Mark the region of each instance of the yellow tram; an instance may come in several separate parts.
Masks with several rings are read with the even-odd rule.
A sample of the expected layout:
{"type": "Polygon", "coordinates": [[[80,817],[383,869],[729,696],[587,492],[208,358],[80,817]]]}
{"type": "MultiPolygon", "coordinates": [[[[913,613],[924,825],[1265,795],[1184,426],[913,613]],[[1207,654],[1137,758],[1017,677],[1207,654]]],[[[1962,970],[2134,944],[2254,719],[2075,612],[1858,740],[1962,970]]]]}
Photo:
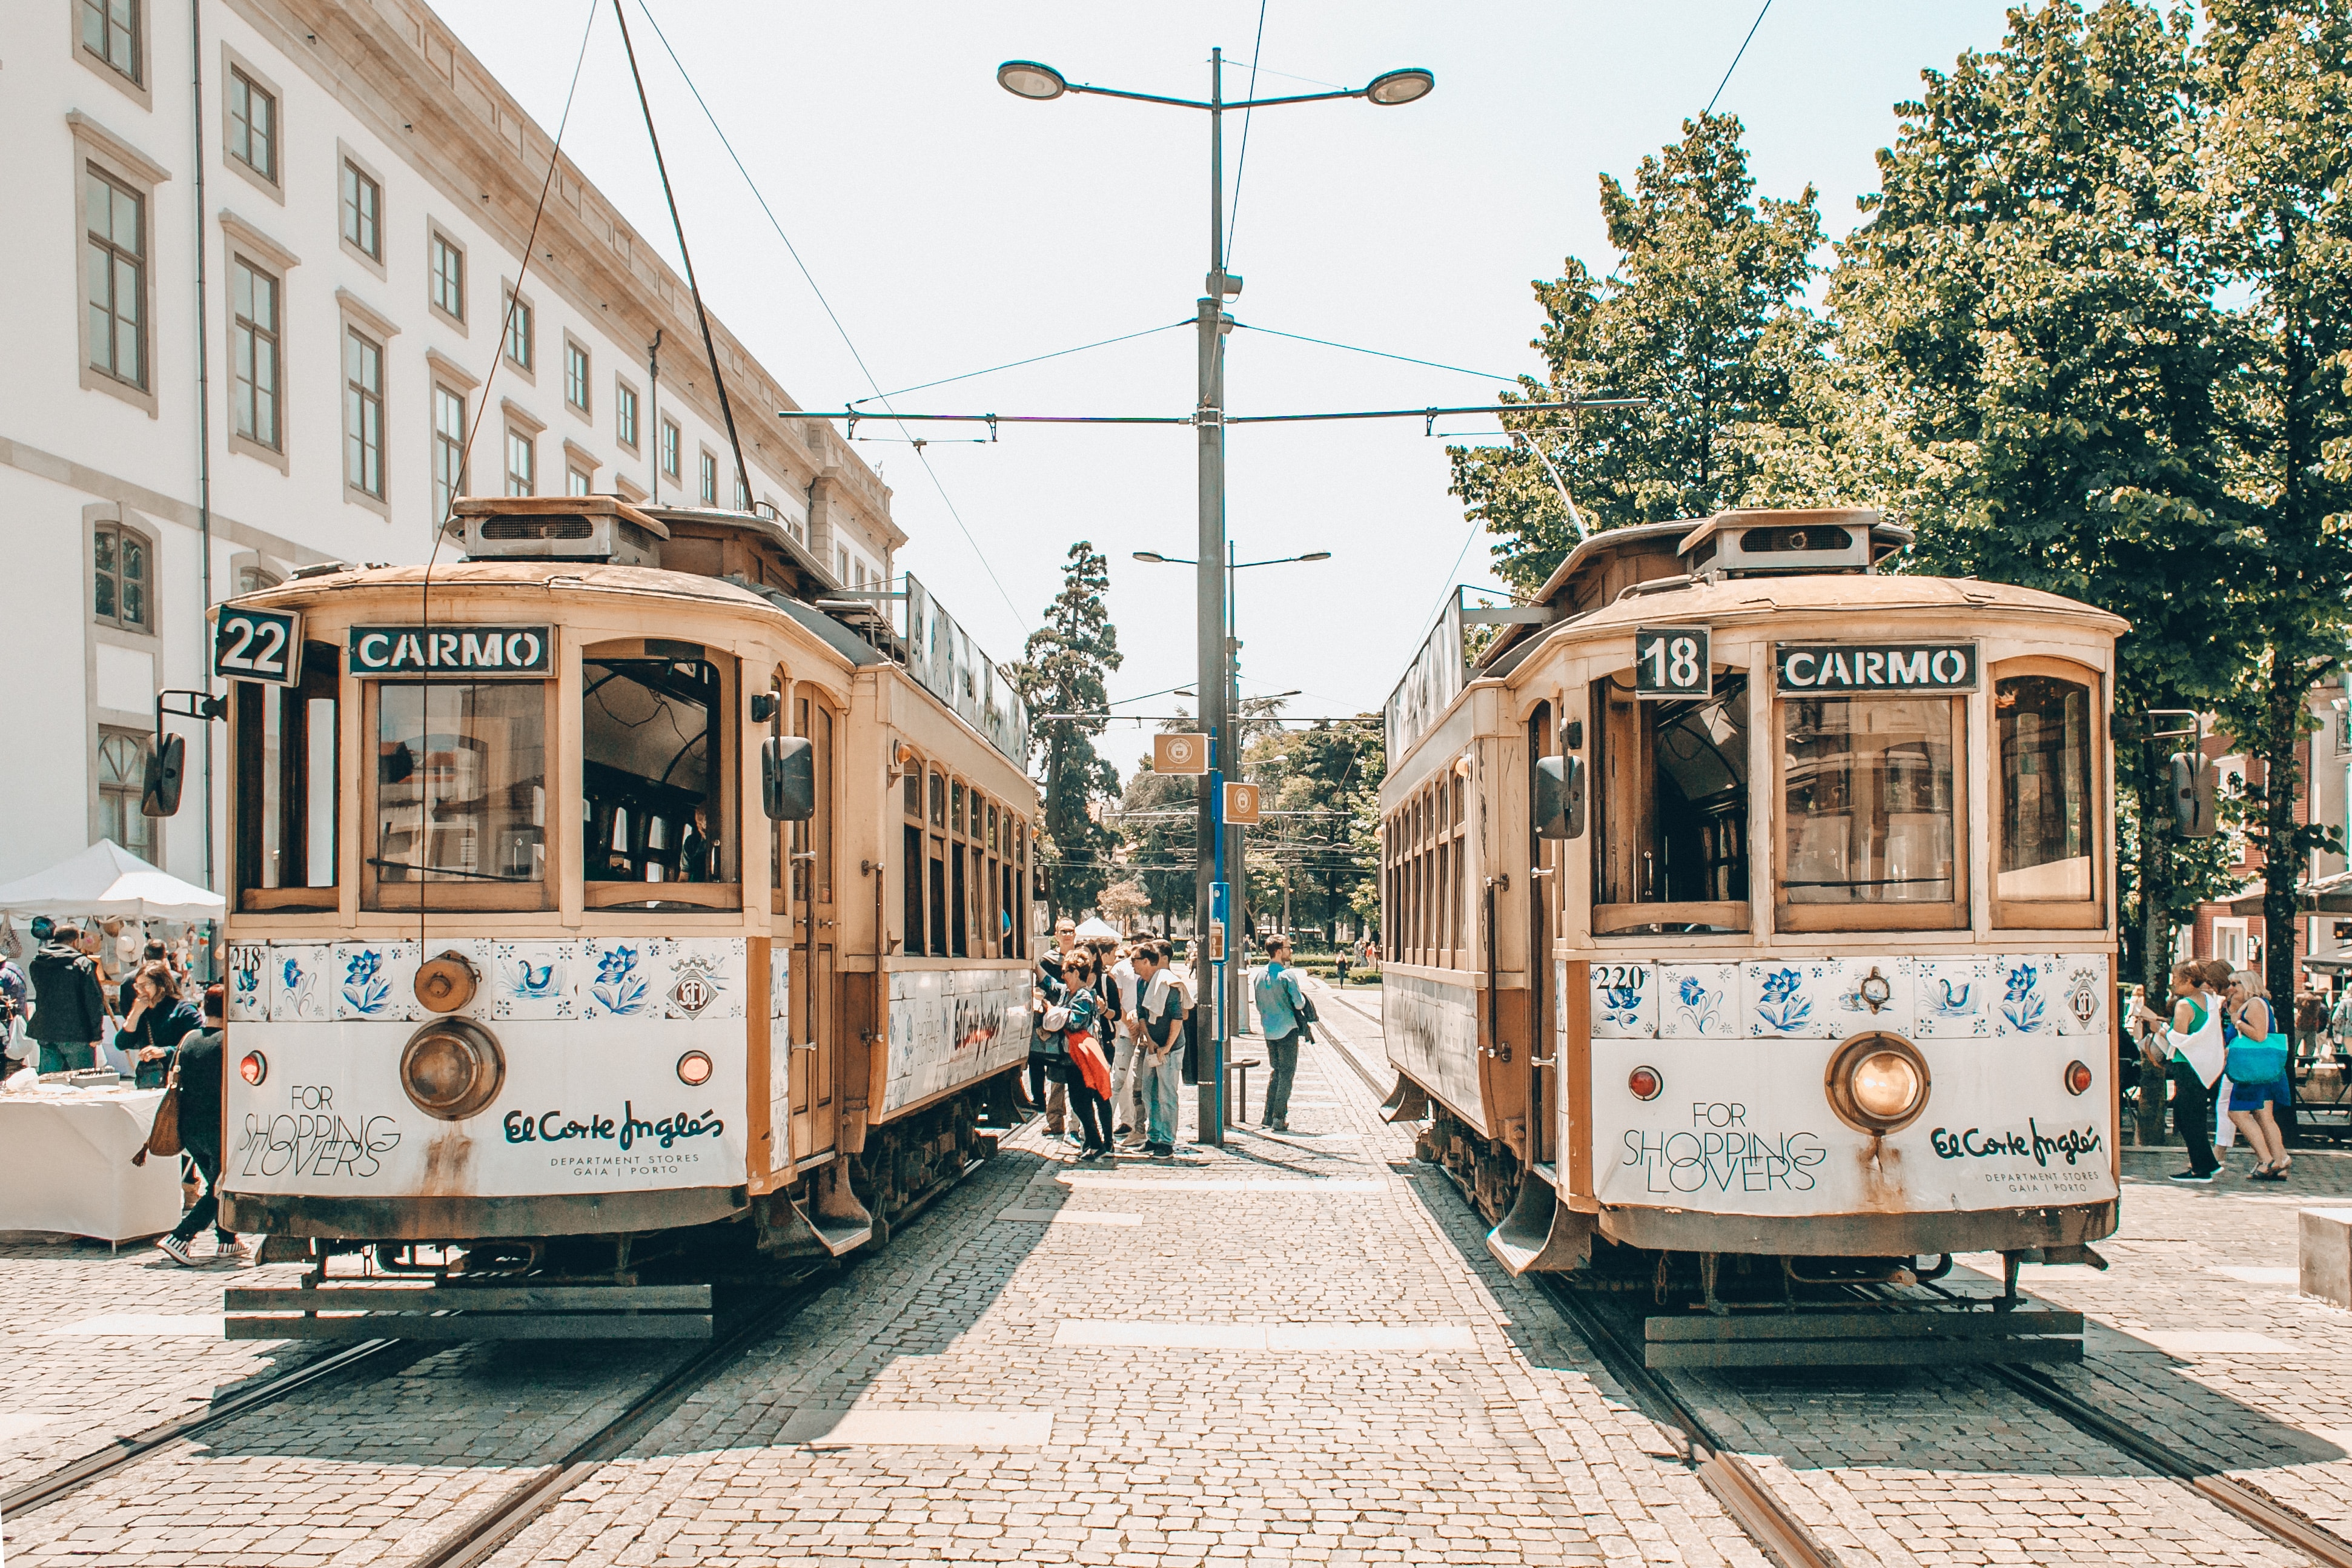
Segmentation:
{"type": "Polygon", "coordinates": [[[1390,1114],[1431,1121],[1423,1144],[1494,1224],[1488,1246],[1513,1271],[1654,1270],[1658,1284],[1686,1277],[1710,1305],[1732,1295],[1735,1272],[1769,1298],[1806,1279],[1912,1282],[1917,1258],[1979,1250],[2047,1262],[2077,1261],[2117,1223],[2115,823],[2108,724],[2118,618],[2091,606],[2022,588],[1878,570],[1909,538],[1870,511],[1741,512],[1611,530],[1582,541],[1528,605],[1450,608],[1387,706],[1390,771],[1383,786],[1384,1038],[1399,1079],[1390,1114]]]}
{"type": "MultiPolygon", "coordinates": [[[[899,592],[849,591],[770,519],[586,497],[461,501],[452,532],[464,559],[425,568],[318,568],[216,609],[216,667],[229,682],[230,863],[224,1222],[270,1237],[273,1256],[363,1253],[372,1270],[457,1285],[493,1281],[631,1286],[643,1262],[690,1233],[773,1254],[844,1252],[873,1242],[985,1152],[1027,1048],[1031,788],[1020,699],[911,577],[899,592]]],[[[510,1333],[634,1332],[614,1318],[540,1312],[510,1333]]],[[[622,1294],[470,1297],[489,1305],[628,1310],[622,1294]]],[[[314,1314],[291,1333],[400,1332],[314,1314]]],[[[230,1331],[282,1335],[289,1320],[261,1317],[230,1331]]]]}

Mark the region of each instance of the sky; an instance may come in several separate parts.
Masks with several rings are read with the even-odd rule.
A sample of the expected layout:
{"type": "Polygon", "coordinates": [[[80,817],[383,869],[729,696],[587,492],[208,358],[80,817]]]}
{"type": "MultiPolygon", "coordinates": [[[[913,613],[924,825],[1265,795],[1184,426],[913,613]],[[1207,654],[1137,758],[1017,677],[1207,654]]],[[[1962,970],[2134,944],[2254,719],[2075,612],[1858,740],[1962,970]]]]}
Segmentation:
{"type": "MultiPolygon", "coordinates": [[[[1758,24],[1759,0],[1495,0],[1437,6],[1403,0],[1197,0],[1184,6],[1087,4],[789,5],[737,0],[646,0],[687,77],[630,0],[634,40],[708,303],[808,410],[1183,321],[1178,329],[891,399],[901,412],[1187,414],[1195,402],[1193,314],[1208,263],[1209,117],[1192,110],[1078,95],[1029,103],[995,84],[1001,60],[1042,59],[1076,82],[1198,99],[1208,93],[1212,47],[1226,51],[1226,97],[1265,96],[1352,86],[1405,65],[1435,72],[1430,97],[1391,109],[1352,99],[1279,107],[1225,122],[1233,270],[1245,279],[1227,350],[1227,409],[1236,414],[1488,403],[1511,375],[1540,369],[1530,286],[1574,254],[1601,275],[1615,265],[1595,195],[1602,172],[1623,180],[1712,99],[1743,121],[1759,197],[1815,188],[1831,238],[1848,233],[1920,74],[2002,38],[2000,0],[1772,0],[1758,24]],[[690,77],[793,247],[788,250],[695,101],[690,77]],[[1271,336],[1277,330],[1465,368],[1465,375],[1271,336]]],[[[1125,661],[1109,684],[1113,702],[1192,683],[1193,574],[1130,559],[1138,549],[1191,558],[1197,535],[1196,443],[1189,427],[1007,427],[992,444],[977,427],[908,427],[935,439],[919,453],[880,422],[859,424],[860,452],[893,488],[893,514],[911,540],[898,557],[999,663],[1017,659],[1080,539],[1109,557],[1108,610],[1125,661]]],[[[1496,433],[1492,416],[1459,416],[1429,437],[1415,419],[1236,428],[1228,434],[1228,532],[1241,561],[1329,550],[1332,559],[1239,572],[1236,617],[1244,695],[1297,690],[1293,716],[1358,714],[1384,702],[1453,583],[1492,583],[1487,544],[1447,491],[1446,434],[1496,433]]],[[[551,131],[581,70],[565,152],[676,265],[670,226],[609,0],[507,0],[442,8],[459,37],[551,131]]],[[[1148,726],[1113,726],[1098,746],[1125,772],[1149,746],[1148,726]]],[[[1165,716],[1180,699],[1157,695],[1124,711],[1165,716]]]]}

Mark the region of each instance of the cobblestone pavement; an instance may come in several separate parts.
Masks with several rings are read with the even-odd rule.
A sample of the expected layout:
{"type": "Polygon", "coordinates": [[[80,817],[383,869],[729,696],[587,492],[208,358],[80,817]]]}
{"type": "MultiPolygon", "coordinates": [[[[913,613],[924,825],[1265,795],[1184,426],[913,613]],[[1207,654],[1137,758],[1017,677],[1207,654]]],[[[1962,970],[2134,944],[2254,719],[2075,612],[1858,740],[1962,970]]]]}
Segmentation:
{"type": "MultiPolygon", "coordinates": [[[[219,1320],[224,1284],[293,1283],[300,1266],[244,1270],[226,1263],[184,1269],[142,1242],[112,1249],[104,1243],[79,1239],[0,1243],[0,1491],[15,1487],[124,1437],[196,1413],[217,1396],[306,1362],[320,1353],[312,1347],[220,1339],[219,1320]]],[[[211,1241],[198,1240],[200,1260],[211,1241]]]]}
{"type": "Polygon", "coordinates": [[[769,1344],[705,1387],[623,1461],[608,1467],[502,1552],[501,1563],[752,1563],[812,1558],[1131,1563],[1631,1563],[1759,1564],[1763,1560],[1538,1296],[1488,1263],[1477,1224],[1436,1175],[1413,1173],[1407,1135],[1376,1120],[1376,1096],[1325,1046],[1305,1052],[1287,1138],[1244,1131],[1222,1154],[1182,1144],[1179,1160],[1074,1166],[1034,1128],[769,1344]]]}

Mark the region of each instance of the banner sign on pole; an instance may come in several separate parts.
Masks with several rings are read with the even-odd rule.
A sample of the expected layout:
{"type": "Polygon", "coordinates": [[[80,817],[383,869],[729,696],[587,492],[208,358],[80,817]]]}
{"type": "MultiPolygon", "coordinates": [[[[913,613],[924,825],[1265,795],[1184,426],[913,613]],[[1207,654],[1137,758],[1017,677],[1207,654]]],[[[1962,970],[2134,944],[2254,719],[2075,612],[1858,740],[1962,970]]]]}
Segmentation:
{"type": "Polygon", "coordinates": [[[1226,782],[1223,787],[1223,821],[1228,825],[1240,826],[1257,825],[1260,821],[1258,786],[1238,782],[1226,782]]]}
{"type": "Polygon", "coordinates": [[[1155,736],[1153,741],[1153,770],[1158,773],[1178,775],[1202,775],[1208,771],[1209,737],[1196,733],[1163,733],[1155,736]]]}

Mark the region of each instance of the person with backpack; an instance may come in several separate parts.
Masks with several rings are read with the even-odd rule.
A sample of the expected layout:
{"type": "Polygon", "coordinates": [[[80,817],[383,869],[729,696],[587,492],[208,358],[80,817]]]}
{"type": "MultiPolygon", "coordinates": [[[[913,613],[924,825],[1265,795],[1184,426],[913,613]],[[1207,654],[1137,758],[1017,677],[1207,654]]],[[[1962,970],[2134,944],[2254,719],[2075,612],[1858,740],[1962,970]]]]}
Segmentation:
{"type": "Polygon", "coordinates": [[[96,958],[85,949],[82,928],[69,924],[55,926],[29,966],[35,1002],[29,1034],[39,1046],[39,1071],[44,1074],[91,1069],[98,1061],[98,1044],[104,1037],[109,1012],[96,958]]]}
{"type": "Polygon", "coordinates": [[[1302,1040],[1312,1037],[1307,1030],[1314,1016],[1297,973],[1289,966],[1291,945],[1288,936],[1276,934],[1266,941],[1268,961],[1254,981],[1253,998],[1267,1048],[1269,1070],[1261,1125],[1270,1131],[1288,1132],[1286,1113],[1302,1040]]]}

